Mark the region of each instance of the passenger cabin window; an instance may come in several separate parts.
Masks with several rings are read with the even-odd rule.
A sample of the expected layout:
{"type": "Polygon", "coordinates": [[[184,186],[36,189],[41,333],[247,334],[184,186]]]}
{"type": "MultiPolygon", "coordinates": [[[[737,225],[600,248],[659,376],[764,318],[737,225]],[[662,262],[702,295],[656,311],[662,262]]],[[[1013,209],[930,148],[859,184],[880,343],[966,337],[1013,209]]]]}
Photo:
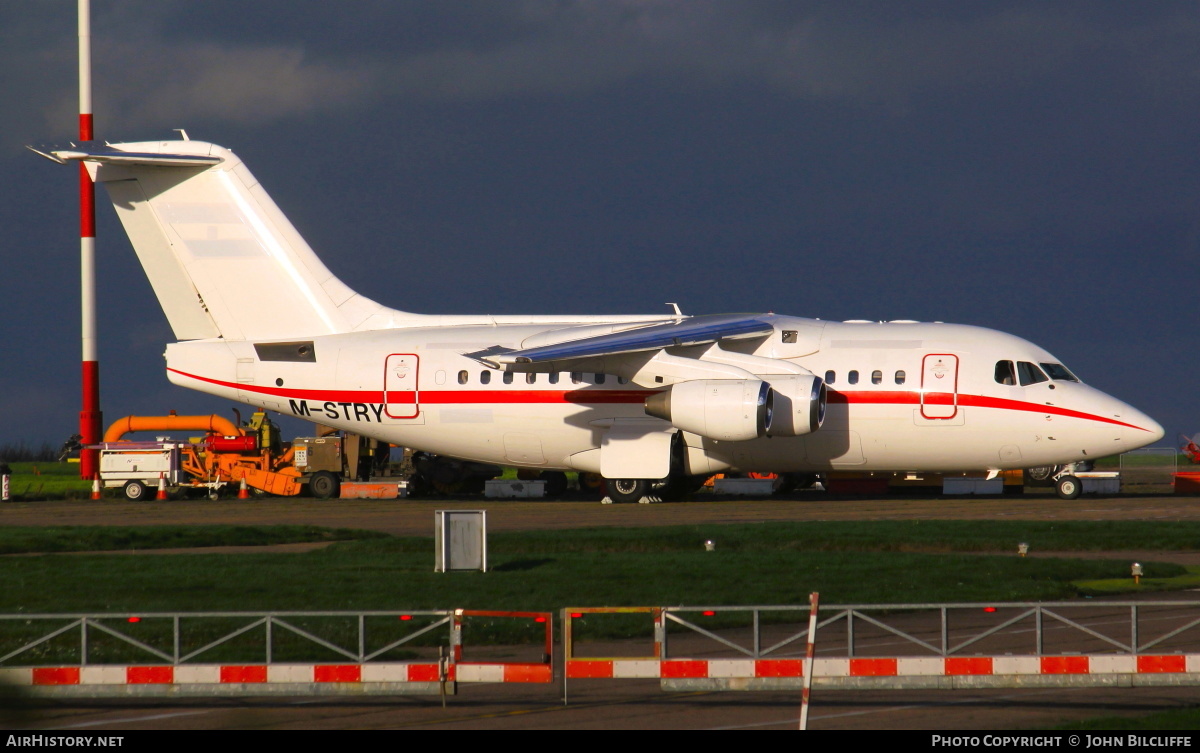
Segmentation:
{"type": "Polygon", "coordinates": [[[1048,377],[1034,364],[1029,362],[1018,362],[1017,367],[1020,386],[1026,386],[1042,382],[1048,381],[1048,377]]]}
{"type": "Polygon", "coordinates": [[[899,385],[903,385],[906,380],[906,374],[904,370],[897,370],[895,373],[895,384],[899,385]]]}
{"type": "Polygon", "coordinates": [[[879,370],[874,370],[871,376],[871,380],[872,384],[878,385],[882,383],[882,372],[879,370]]]}
{"type": "Polygon", "coordinates": [[[849,384],[854,385],[858,383],[859,376],[859,372],[856,370],[850,370],[847,375],[847,380],[849,384]]]}
{"type": "Polygon", "coordinates": [[[559,372],[553,372],[548,375],[548,379],[550,384],[557,384],[559,381],[559,372]]]}
{"type": "Polygon", "coordinates": [[[1014,363],[1010,360],[1001,360],[996,363],[995,370],[995,381],[1000,384],[1012,386],[1016,384],[1016,377],[1014,363]]]}
{"type": "Polygon", "coordinates": [[[514,378],[512,372],[504,372],[502,379],[503,379],[504,384],[512,384],[514,378]]]}
{"type": "Polygon", "coordinates": [[[485,385],[490,383],[491,375],[490,371],[483,371],[480,375],[480,382],[485,385]]]}
{"type": "Polygon", "coordinates": [[[526,374],[526,380],[528,384],[536,384],[536,373],[531,372],[526,374]]]}
{"type": "Polygon", "coordinates": [[[595,377],[595,384],[604,384],[606,380],[606,374],[598,373],[594,375],[595,377]]]}
{"type": "Polygon", "coordinates": [[[465,370],[461,370],[458,374],[458,384],[467,384],[469,379],[469,373],[465,370]]]}
{"type": "Polygon", "coordinates": [[[571,372],[570,376],[572,383],[577,384],[581,384],[583,381],[582,372],[571,372]]]}
{"type": "Polygon", "coordinates": [[[825,372],[825,382],[828,384],[832,384],[835,382],[836,374],[834,370],[829,370],[825,372]]]}

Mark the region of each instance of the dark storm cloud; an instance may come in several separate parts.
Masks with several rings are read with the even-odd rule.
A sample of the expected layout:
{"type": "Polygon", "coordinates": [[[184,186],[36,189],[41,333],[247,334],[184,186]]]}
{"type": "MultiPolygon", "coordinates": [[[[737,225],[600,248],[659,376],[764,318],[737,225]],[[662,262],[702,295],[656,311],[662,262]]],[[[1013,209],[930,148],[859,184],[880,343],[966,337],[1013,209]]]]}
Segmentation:
{"type": "MultiPolygon", "coordinates": [[[[925,4],[903,13],[881,11],[872,4],[733,3],[690,0],[647,2],[607,0],[600,2],[356,3],[333,12],[308,4],[139,2],[97,4],[94,27],[98,111],[105,103],[112,126],[168,127],[183,121],[262,123],[350,106],[362,107],[425,98],[459,101],[500,100],[522,96],[551,96],[643,81],[688,87],[766,87],[778,95],[856,101],[879,117],[891,108],[906,111],[915,95],[1023,87],[1032,79],[1095,88],[1072,78],[1083,72],[1166,96],[1194,96],[1196,20],[1185,6],[1159,5],[1135,13],[1109,14],[1092,6],[999,4],[962,8],[925,4]]],[[[56,124],[74,109],[74,94],[61,76],[69,70],[74,38],[54,30],[44,3],[40,10],[7,8],[5,56],[16,62],[33,53],[52,64],[60,95],[51,113],[56,124]]]]}

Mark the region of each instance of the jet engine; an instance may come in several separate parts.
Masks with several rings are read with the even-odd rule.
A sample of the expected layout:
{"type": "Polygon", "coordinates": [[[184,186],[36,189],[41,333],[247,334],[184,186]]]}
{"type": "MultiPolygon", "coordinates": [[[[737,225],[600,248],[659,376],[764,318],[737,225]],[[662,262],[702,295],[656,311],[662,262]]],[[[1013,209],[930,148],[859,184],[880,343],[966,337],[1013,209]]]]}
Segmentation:
{"type": "Polygon", "coordinates": [[[741,441],[755,439],[771,431],[774,394],[771,386],[760,379],[739,379],[716,380],[689,380],[675,384],[647,398],[645,402],[645,411],[648,415],[666,420],[676,427],[708,438],[723,441],[741,441]]]}
{"type": "Polygon", "coordinates": [[[774,417],[768,434],[780,437],[798,436],[816,431],[822,425],[826,411],[827,397],[827,387],[822,379],[814,375],[773,375],[768,377],[774,394],[774,417]]]}

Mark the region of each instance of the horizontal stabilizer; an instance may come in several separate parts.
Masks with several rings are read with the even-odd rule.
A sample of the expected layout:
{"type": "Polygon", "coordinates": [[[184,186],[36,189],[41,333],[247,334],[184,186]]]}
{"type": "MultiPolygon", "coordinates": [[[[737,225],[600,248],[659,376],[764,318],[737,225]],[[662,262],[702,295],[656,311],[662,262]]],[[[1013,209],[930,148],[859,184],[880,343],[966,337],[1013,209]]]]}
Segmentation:
{"type": "Polygon", "coordinates": [[[82,142],[66,148],[50,148],[42,149],[30,147],[31,151],[61,164],[65,164],[70,161],[87,161],[102,164],[162,166],[167,167],[207,167],[222,162],[222,157],[213,155],[128,152],[115,149],[103,142],[82,142]]]}

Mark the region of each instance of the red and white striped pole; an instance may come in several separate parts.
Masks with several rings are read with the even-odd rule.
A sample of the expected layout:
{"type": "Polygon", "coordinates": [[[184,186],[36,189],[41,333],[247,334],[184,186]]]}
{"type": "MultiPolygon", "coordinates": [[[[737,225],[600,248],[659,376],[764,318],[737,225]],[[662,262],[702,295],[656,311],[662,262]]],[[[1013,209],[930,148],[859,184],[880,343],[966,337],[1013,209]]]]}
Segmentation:
{"type": "MultiPolygon", "coordinates": [[[[100,442],[102,415],[100,410],[99,371],[96,330],[95,262],[95,195],[94,186],[82,161],[79,166],[81,244],[80,249],[81,279],[82,402],[79,432],[84,449],[80,451],[80,478],[91,479],[98,471],[98,452],[87,447],[100,442]]],[[[94,140],[91,94],[90,0],[78,0],[79,98],[79,137],[82,142],[94,140]]]]}
{"type": "Polygon", "coordinates": [[[807,730],[807,726],[811,687],[814,672],[815,660],[815,637],[817,626],[819,603],[819,592],[812,592],[810,596],[810,617],[809,621],[806,659],[803,674],[801,711],[799,723],[799,730],[807,730]]]}

